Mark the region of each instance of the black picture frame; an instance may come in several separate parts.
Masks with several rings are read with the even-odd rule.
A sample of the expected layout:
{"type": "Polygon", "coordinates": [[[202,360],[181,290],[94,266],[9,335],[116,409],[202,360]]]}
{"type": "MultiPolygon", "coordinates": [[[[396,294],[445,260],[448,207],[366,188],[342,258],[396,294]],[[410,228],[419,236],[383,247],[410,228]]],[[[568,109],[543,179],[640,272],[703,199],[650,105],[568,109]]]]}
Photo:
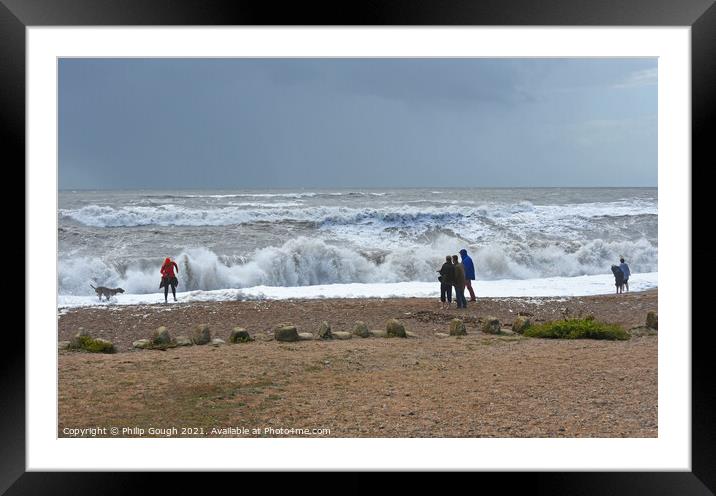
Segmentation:
{"type": "MultiPolygon", "coordinates": [[[[228,2],[197,0],[0,0],[0,118],[6,169],[19,168],[25,161],[25,28],[31,26],[202,25],[363,25],[630,26],[690,26],[692,46],[692,186],[706,185],[705,175],[710,165],[716,163],[708,124],[716,113],[716,7],[713,0],[605,0],[599,2],[583,0],[530,0],[436,1],[414,0],[322,3],[284,2],[280,8],[269,2],[239,0],[228,2]]],[[[502,491],[512,492],[519,485],[539,494],[713,494],[716,487],[716,440],[712,359],[713,329],[692,333],[692,472],[586,472],[582,473],[536,472],[517,474],[482,474],[483,479],[497,479],[502,491]]],[[[110,473],[25,472],[25,343],[15,343],[12,347],[4,345],[0,368],[0,494],[126,494],[147,488],[146,474],[110,473]]],[[[172,484],[180,484],[187,490],[187,477],[175,474],[170,477],[151,474],[169,491],[172,484]]],[[[694,260],[707,260],[707,243],[696,243],[695,235],[691,240],[694,260]]],[[[705,305],[708,294],[693,291],[692,309],[705,305]]],[[[11,249],[12,261],[20,258],[20,245],[11,249]]],[[[697,329],[693,322],[685,322],[683,333],[697,329]]],[[[340,484],[345,487],[351,484],[347,477],[340,484]]]]}

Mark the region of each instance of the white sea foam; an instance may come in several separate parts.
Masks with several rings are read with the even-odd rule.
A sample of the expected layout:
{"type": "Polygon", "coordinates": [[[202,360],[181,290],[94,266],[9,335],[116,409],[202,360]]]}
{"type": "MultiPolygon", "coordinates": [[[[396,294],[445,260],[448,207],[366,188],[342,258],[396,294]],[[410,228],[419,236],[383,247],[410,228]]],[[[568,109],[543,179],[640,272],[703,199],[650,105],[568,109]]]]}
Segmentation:
{"type": "Polygon", "coordinates": [[[252,198],[306,198],[315,197],[318,193],[310,192],[305,192],[301,193],[245,193],[223,194],[198,194],[174,195],[174,197],[195,198],[245,198],[243,197],[252,198]]]}
{"type": "MultiPolygon", "coordinates": [[[[226,301],[270,299],[274,300],[336,298],[405,298],[410,297],[439,298],[439,288],[437,283],[417,282],[405,282],[401,283],[380,283],[364,284],[358,283],[304,286],[296,287],[257,286],[248,288],[181,292],[177,293],[178,304],[205,301],[226,301]]],[[[523,280],[474,281],[473,287],[478,297],[478,307],[480,297],[562,297],[607,294],[614,292],[614,278],[610,275],[594,275],[568,278],[550,278],[523,280]]],[[[157,292],[152,294],[119,294],[108,301],[100,301],[94,296],[82,296],[60,295],[58,299],[58,308],[62,309],[87,306],[142,305],[164,303],[163,294],[157,292]]],[[[633,274],[630,280],[630,291],[641,291],[658,287],[658,273],[633,274]]]]}
{"type": "MultiPolygon", "coordinates": [[[[464,246],[451,237],[439,236],[429,242],[362,251],[317,239],[302,237],[292,239],[279,246],[259,249],[249,256],[228,260],[205,248],[186,249],[173,257],[179,265],[180,290],[212,290],[261,286],[284,286],[288,287],[348,283],[391,283],[416,281],[429,282],[434,280],[446,254],[455,253],[464,246]]],[[[636,242],[591,240],[580,246],[555,244],[532,246],[528,243],[490,244],[468,249],[474,260],[478,278],[487,280],[508,279],[535,279],[547,277],[572,277],[586,275],[609,274],[609,267],[618,253],[626,253],[633,271],[652,272],[657,271],[657,250],[648,240],[636,242]]],[[[157,261],[143,260],[122,264],[97,257],[69,257],[60,258],[58,281],[60,294],[92,294],[89,284],[123,288],[130,293],[151,293],[157,290],[159,279],[157,261]]]]}
{"type": "Polygon", "coordinates": [[[313,198],[319,196],[385,196],[390,193],[384,192],[343,191],[339,192],[293,192],[271,193],[260,193],[254,192],[219,194],[171,194],[148,195],[149,197],[160,198],[210,198],[214,199],[231,198],[259,198],[263,199],[280,198],[313,198]]]}
{"type": "Polygon", "coordinates": [[[87,226],[98,227],[126,227],[155,225],[164,226],[216,226],[241,224],[262,221],[266,222],[305,221],[325,226],[344,225],[412,226],[416,227],[454,225],[458,226],[487,221],[498,221],[506,226],[519,225],[528,228],[554,228],[567,222],[576,227],[584,224],[578,219],[590,219],[602,217],[631,217],[643,215],[658,215],[657,206],[652,202],[627,201],[593,204],[555,205],[537,206],[524,201],[515,204],[499,205],[484,204],[477,207],[467,205],[409,206],[404,204],[386,205],[376,208],[331,206],[274,205],[265,203],[258,207],[254,204],[194,208],[181,205],[167,204],[148,206],[139,205],[116,207],[101,205],[88,205],[73,209],[60,209],[60,214],[87,226]]]}

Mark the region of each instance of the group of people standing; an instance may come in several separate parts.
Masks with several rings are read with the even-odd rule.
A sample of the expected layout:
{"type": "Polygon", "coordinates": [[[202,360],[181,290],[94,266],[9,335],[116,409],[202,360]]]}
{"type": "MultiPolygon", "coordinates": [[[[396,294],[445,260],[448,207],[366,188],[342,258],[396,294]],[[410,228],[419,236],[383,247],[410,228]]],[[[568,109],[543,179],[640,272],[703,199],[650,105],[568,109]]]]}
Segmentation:
{"type": "Polygon", "coordinates": [[[471,281],[475,280],[475,272],[474,263],[467,253],[466,248],[459,251],[461,259],[459,262],[457,255],[446,256],[446,261],[438,271],[440,275],[438,276],[441,286],[441,294],[440,298],[443,309],[450,308],[452,300],[452,290],[455,289],[455,300],[458,308],[467,308],[467,301],[463,292],[467,288],[471,297],[470,301],[475,303],[476,299],[471,281]]]}

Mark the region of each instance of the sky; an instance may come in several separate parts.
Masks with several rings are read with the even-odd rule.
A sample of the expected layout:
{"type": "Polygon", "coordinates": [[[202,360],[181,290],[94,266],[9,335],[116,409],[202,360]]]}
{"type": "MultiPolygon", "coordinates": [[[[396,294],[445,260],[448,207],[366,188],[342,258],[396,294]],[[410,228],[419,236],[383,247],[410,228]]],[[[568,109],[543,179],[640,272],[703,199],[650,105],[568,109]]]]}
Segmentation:
{"type": "Polygon", "coordinates": [[[540,187],[657,186],[657,58],[505,59],[450,58],[374,59],[94,59],[66,58],[59,60],[59,189],[184,189],[414,187],[540,187]]]}

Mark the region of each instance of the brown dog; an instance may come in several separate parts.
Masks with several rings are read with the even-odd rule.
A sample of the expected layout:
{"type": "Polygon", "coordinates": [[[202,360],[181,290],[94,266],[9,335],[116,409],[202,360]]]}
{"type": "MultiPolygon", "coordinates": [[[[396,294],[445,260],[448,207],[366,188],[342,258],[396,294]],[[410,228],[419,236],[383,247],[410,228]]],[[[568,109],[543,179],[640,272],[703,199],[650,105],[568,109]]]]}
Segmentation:
{"type": "Polygon", "coordinates": [[[101,286],[95,287],[90,284],[90,286],[94,289],[98,296],[100,301],[104,295],[108,301],[110,297],[114,296],[118,293],[124,293],[124,290],[121,288],[109,288],[101,286]]]}

